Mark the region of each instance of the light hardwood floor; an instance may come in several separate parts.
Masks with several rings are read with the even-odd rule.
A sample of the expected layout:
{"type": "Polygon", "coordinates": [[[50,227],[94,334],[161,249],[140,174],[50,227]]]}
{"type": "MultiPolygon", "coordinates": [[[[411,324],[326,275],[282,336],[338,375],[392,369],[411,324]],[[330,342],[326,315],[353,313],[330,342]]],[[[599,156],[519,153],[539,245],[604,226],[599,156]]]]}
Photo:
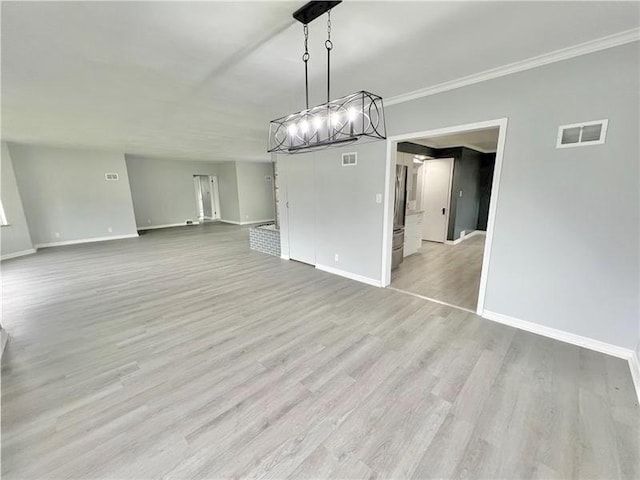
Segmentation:
{"type": "Polygon", "coordinates": [[[456,245],[450,245],[434,242],[423,241],[421,247],[418,252],[405,258],[402,264],[392,272],[392,287],[401,290],[420,295],[470,310],[476,311],[485,239],[485,235],[476,235],[456,245]]]}
{"type": "Polygon", "coordinates": [[[3,322],[11,336],[2,363],[2,478],[167,478],[639,478],[640,416],[626,362],[488,321],[471,314],[386,289],[376,288],[248,250],[248,231],[237,226],[207,225],[154,231],[135,239],[46,249],[33,256],[2,262],[3,322]]]}

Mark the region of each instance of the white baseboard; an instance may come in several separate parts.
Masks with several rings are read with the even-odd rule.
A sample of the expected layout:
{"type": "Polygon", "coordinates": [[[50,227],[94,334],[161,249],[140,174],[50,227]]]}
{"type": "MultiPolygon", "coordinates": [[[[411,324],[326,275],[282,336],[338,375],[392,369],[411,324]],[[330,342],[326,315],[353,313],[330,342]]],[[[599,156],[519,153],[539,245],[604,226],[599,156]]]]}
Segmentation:
{"type": "Polygon", "coordinates": [[[322,271],[333,274],[337,275],[357,281],[370,285],[377,287],[382,287],[380,279],[374,279],[342,270],[327,266],[317,264],[315,268],[322,271]]]}
{"type": "Polygon", "coordinates": [[[290,257],[287,255],[281,254],[280,258],[284,260],[290,260],[290,257]]]}
{"type": "Polygon", "coordinates": [[[271,218],[273,219],[254,220],[241,222],[237,221],[228,220],[220,219],[220,222],[232,224],[237,225],[246,225],[262,223],[275,222],[275,219],[271,218]]]}
{"type": "Polygon", "coordinates": [[[15,252],[3,255],[0,257],[0,261],[6,260],[8,259],[15,258],[32,254],[36,253],[38,251],[34,248],[31,248],[31,249],[15,252]]]}
{"type": "Polygon", "coordinates": [[[480,230],[475,230],[468,234],[467,234],[463,237],[465,240],[472,237],[479,235],[486,235],[486,231],[480,230]]]}
{"type": "Polygon", "coordinates": [[[636,351],[603,342],[590,338],[549,327],[511,317],[506,315],[484,310],[482,316],[483,318],[543,336],[551,338],[588,349],[623,359],[628,361],[634,386],[639,401],[640,403],[640,364],[636,351]]]}
{"type": "Polygon", "coordinates": [[[602,353],[628,360],[634,352],[630,349],[625,348],[603,342],[587,337],[582,336],[561,330],[497,313],[486,310],[484,310],[481,317],[530,332],[596,351],[602,353]]]}
{"type": "Polygon", "coordinates": [[[448,240],[445,241],[445,244],[452,245],[456,245],[469,238],[479,235],[486,235],[486,231],[479,230],[475,230],[467,234],[466,233],[457,239],[452,241],[448,240]]]}
{"type": "Polygon", "coordinates": [[[70,245],[88,243],[107,241],[114,240],[139,237],[138,233],[133,234],[119,235],[114,236],[104,237],[97,237],[84,239],[65,241],[55,242],[51,242],[33,245],[36,249],[50,247],[70,245]]]}
{"type": "Polygon", "coordinates": [[[145,226],[137,226],[137,231],[148,230],[177,227],[182,226],[188,226],[197,225],[200,223],[197,221],[195,221],[190,224],[185,223],[185,222],[170,224],[155,225],[145,226]]]}

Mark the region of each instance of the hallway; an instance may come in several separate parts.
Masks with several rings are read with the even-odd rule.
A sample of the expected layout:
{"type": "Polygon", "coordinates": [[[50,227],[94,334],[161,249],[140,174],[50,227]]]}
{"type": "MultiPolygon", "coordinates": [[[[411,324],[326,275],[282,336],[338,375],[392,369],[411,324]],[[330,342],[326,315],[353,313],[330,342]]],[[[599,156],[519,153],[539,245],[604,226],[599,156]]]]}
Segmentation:
{"type": "Polygon", "coordinates": [[[392,278],[391,287],[396,289],[415,294],[469,310],[476,311],[485,239],[485,235],[476,235],[456,245],[452,245],[423,241],[422,246],[416,254],[406,257],[401,265],[396,270],[392,271],[392,278]]]}

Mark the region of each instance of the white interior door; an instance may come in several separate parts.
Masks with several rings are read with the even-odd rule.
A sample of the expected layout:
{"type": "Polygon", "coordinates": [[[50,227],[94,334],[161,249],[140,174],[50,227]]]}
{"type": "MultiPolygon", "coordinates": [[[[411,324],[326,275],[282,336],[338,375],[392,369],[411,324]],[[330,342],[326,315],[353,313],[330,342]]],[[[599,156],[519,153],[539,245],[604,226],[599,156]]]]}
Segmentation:
{"type": "Polygon", "coordinates": [[[448,223],[451,188],[454,158],[447,159],[435,159],[425,161],[421,167],[422,189],[421,207],[424,212],[423,217],[423,225],[422,238],[425,240],[444,243],[446,239],[448,223]]]}
{"type": "Polygon", "coordinates": [[[212,197],[211,193],[212,187],[209,176],[203,175],[199,176],[201,185],[202,203],[203,218],[209,219],[213,218],[213,214],[212,197]]]}
{"type": "Polygon", "coordinates": [[[289,227],[289,258],[312,265],[316,264],[315,237],[315,202],[313,154],[299,154],[287,159],[286,173],[287,191],[287,207],[289,227]]]}
{"type": "Polygon", "coordinates": [[[194,181],[195,193],[197,210],[199,219],[204,219],[203,201],[203,197],[200,178],[197,174],[193,176],[194,181]]]}

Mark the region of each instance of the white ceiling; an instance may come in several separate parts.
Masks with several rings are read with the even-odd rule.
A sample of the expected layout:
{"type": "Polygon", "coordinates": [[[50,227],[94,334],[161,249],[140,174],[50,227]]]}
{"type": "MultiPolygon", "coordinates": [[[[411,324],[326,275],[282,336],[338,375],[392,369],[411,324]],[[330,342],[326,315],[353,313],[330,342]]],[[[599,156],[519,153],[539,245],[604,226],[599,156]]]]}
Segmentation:
{"type": "Polygon", "coordinates": [[[496,152],[499,132],[498,127],[489,129],[479,130],[425,138],[423,139],[411,140],[411,142],[434,148],[443,148],[464,146],[486,153],[491,153],[496,152]]]}
{"type": "MultiPolygon", "coordinates": [[[[4,140],[89,147],[166,157],[220,160],[266,160],[268,121],[304,107],[301,25],[294,22],[290,13],[306,2],[2,2],[2,135],[4,140]]],[[[640,15],[638,2],[346,2],[333,9],[332,97],[366,89],[387,98],[637,27],[640,15]]],[[[325,101],[324,18],[310,25],[311,104],[325,101]]]]}

